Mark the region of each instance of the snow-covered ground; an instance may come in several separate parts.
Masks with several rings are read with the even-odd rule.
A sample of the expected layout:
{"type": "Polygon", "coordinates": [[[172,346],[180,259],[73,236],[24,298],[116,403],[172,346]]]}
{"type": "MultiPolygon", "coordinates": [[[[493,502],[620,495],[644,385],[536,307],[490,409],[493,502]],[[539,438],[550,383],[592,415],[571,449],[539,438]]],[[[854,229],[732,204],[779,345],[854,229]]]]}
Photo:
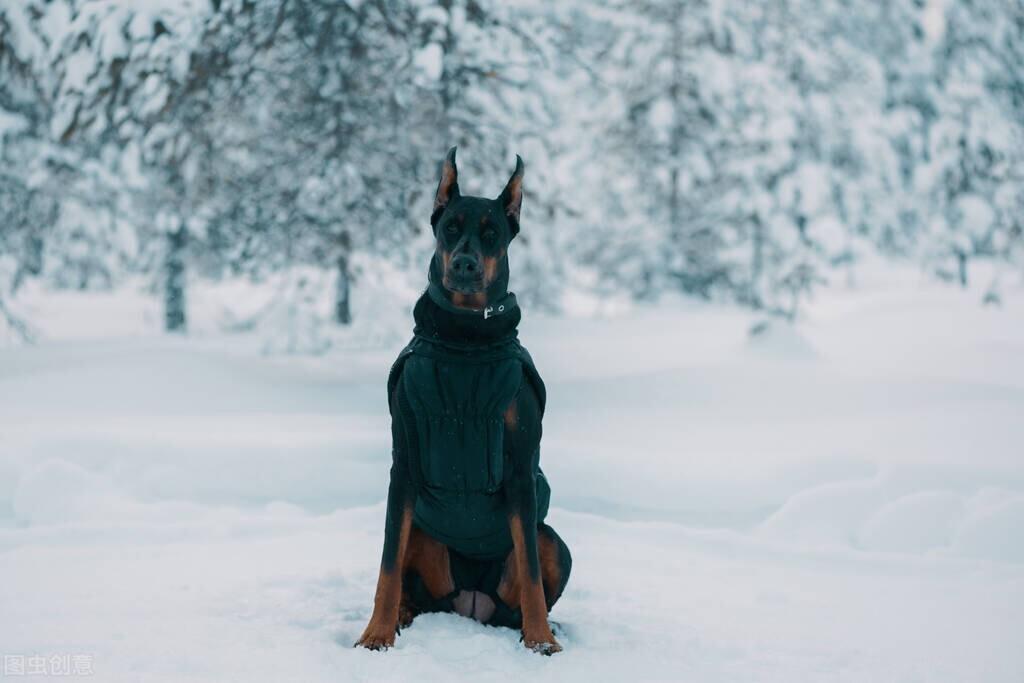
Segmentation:
{"type": "Polygon", "coordinates": [[[402,339],[378,335],[386,344],[350,344],[316,358],[262,355],[252,335],[167,339],[111,315],[101,299],[63,295],[37,305],[46,339],[37,346],[0,349],[0,649],[5,667],[42,666],[53,675],[66,655],[104,681],[625,681],[1022,681],[1024,673],[1024,291],[1009,292],[1003,309],[981,308],[977,295],[908,280],[823,297],[798,328],[775,325],[764,336],[748,337],[749,315],[693,304],[664,305],[608,319],[539,317],[527,312],[521,332],[549,386],[542,461],[553,488],[552,522],[574,552],[570,587],[551,615],[566,651],[549,659],[525,651],[516,633],[448,615],[421,615],[386,654],[351,648],[369,616],[382,536],[389,442],[384,380],[402,339]]]}

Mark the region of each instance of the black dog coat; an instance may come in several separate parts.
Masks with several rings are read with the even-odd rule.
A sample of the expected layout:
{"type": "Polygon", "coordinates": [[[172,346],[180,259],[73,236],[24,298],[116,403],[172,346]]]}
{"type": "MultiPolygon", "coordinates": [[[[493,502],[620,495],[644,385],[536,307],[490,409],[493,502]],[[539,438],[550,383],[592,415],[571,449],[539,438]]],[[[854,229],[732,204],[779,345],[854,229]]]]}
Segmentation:
{"type": "MultiPolygon", "coordinates": [[[[389,375],[388,391],[391,398],[400,382],[407,402],[399,405],[406,430],[411,477],[417,490],[413,521],[420,529],[460,554],[473,559],[504,559],[513,546],[501,488],[504,478],[504,413],[527,381],[537,394],[542,414],[546,396],[545,387],[528,352],[520,344],[514,327],[503,338],[485,343],[453,343],[416,333],[412,341],[401,351],[389,375]]],[[[538,466],[536,473],[537,524],[544,522],[550,499],[549,484],[538,466]]],[[[504,298],[502,315],[510,314],[517,308],[513,294],[504,298]]],[[[479,311],[474,315],[485,322],[479,311]]]]}

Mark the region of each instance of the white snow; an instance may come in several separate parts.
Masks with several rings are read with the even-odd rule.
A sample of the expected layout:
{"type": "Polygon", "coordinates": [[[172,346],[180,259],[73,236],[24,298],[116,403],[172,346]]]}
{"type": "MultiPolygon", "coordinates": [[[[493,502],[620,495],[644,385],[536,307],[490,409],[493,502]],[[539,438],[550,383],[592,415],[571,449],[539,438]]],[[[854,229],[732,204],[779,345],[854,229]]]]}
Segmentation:
{"type": "Polygon", "coordinates": [[[429,43],[414,54],[413,61],[414,65],[421,71],[425,79],[432,82],[436,82],[441,77],[443,69],[443,51],[440,45],[436,43],[429,43]]]}
{"type": "Polygon", "coordinates": [[[979,307],[977,293],[922,285],[912,278],[822,296],[795,329],[776,323],[751,339],[749,315],[672,301],[609,318],[547,318],[527,313],[520,333],[547,381],[550,396],[541,458],[554,490],[550,520],[574,551],[570,587],[551,615],[566,651],[548,659],[526,652],[515,633],[449,615],[421,615],[387,654],[351,649],[369,615],[382,538],[389,445],[384,379],[401,339],[385,345],[337,348],[318,358],[262,356],[258,339],[205,332],[185,341],[155,335],[160,318],[136,295],[68,295],[27,303],[48,341],[0,351],[0,655],[87,655],[98,681],[128,681],[656,680],[675,681],[1016,681],[1024,679],[1020,628],[1024,605],[1024,419],[1024,291],[1009,290],[1002,309],[979,307]]]}

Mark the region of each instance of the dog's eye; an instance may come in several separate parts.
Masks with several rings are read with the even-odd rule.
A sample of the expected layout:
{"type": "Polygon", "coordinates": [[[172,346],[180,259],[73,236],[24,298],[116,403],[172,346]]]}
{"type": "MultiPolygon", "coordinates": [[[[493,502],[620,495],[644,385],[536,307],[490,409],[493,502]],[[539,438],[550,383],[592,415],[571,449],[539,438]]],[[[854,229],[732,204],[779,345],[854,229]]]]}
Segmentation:
{"type": "Polygon", "coordinates": [[[489,242],[493,241],[496,237],[496,232],[493,230],[487,230],[481,234],[482,240],[489,242]]]}
{"type": "Polygon", "coordinates": [[[458,232],[458,228],[454,222],[449,222],[445,227],[445,231],[449,234],[455,234],[458,232]]]}

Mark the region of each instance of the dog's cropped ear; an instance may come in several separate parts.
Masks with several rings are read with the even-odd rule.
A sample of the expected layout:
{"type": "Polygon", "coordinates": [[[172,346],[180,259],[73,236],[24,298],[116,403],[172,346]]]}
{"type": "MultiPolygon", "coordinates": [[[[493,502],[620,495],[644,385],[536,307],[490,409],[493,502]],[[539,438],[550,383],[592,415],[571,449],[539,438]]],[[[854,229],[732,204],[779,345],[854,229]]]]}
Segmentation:
{"type": "Polygon", "coordinates": [[[516,167],[510,179],[498,199],[508,217],[513,238],[519,231],[519,224],[522,201],[522,186],[524,171],[524,165],[520,156],[516,154],[516,167]]]}
{"type": "Polygon", "coordinates": [[[431,219],[431,225],[436,228],[436,224],[447,205],[459,197],[459,190],[457,180],[456,153],[456,147],[452,147],[448,152],[442,164],[440,181],[435,195],[431,219]]]}

